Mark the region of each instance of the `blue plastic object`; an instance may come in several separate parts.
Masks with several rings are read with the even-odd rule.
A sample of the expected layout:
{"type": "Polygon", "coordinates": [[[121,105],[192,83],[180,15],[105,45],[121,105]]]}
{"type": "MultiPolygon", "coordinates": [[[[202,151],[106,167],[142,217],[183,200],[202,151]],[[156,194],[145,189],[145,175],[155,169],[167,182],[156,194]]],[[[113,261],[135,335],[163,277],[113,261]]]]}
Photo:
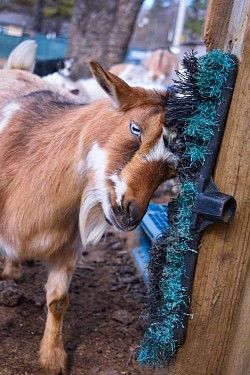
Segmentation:
{"type": "Polygon", "coordinates": [[[139,237],[139,246],[132,249],[132,254],[134,258],[135,264],[137,268],[139,273],[146,284],[148,281],[148,272],[147,267],[149,260],[149,251],[151,244],[155,242],[161,235],[164,229],[169,225],[167,219],[167,206],[158,204],[150,203],[146,214],[145,215],[137,232],[139,237]]]}

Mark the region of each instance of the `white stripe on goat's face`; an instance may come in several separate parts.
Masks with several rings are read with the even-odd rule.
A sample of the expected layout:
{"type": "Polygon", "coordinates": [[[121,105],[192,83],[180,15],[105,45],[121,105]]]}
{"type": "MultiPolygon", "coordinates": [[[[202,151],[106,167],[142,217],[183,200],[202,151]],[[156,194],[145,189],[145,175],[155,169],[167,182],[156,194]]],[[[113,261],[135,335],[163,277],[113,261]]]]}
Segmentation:
{"type": "Polygon", "coordinates": [[[0,133],[4,130],[10,121],[14,113],[20,109],[20,104],[15,102],[14,102],[7,104],[2,110],[2,119],[0,116],[0,133]]]}
{"type": "Polygon", "coordinates": [[[121,206],[122,204],[122,200],[127,188],[126,183],[124,179],[120,179],[116,174],[112,174],[114,175],[110,176],[110,180],[114,183],[114,187],[116,195],[116,202],[118,206],[121,206]]]}
{"type": "Polygon", "coordinates": [[[159,161],[167,161],[171,164],[176,168],[178,163],[178,157],[168,150],[165,144],[164,139],[164,130],[163,132],[159,139],[155,144],[149,151],[145,156],[145,160],[148,162],[159,161]]]}

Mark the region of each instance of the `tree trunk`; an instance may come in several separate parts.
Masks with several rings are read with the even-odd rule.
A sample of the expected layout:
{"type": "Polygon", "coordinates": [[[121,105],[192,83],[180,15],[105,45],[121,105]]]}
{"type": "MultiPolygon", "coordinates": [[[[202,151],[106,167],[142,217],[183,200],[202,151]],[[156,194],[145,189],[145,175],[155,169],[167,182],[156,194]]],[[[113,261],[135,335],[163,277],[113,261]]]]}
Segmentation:
{"type": "Polygon", "coordinates": [[[72,20],[70,38],[67,52],[67,56],[74,58],[74,64],[71,78],[76,79],[91,76],[88,66],[88,62],[93,59],[103,64],[106,68],[110,68],[113,64],[122,62],[126,54],[128,44],[132,34],[137,15],[144,0],[76,0],[74,7],[74,12],[72,20]]]}
{"type": "Polygon", "coordinates": [[[42,31],[43,21],[43,12],[45,4],[45,0],[37,0],[35,5],[34,12],[34,25],[33,27],[35,32],[40,32],[42,31]]]}

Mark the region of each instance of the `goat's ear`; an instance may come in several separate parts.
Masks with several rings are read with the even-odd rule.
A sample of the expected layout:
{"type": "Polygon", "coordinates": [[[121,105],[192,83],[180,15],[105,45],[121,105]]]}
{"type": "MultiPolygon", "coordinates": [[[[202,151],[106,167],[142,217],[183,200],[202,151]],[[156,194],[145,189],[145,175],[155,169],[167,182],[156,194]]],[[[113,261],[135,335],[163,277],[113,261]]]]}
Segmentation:
{"type": "Polygon", "coordinates": [[[114,74],[101,67],[102,66],[95,61],[91,61],[89,64],[93,76],[105,92],[112,98],[115,108],[118,108],[122,109],[128,98],[132,93],[132,88],[125,82],[120,78],[114,74]]]}

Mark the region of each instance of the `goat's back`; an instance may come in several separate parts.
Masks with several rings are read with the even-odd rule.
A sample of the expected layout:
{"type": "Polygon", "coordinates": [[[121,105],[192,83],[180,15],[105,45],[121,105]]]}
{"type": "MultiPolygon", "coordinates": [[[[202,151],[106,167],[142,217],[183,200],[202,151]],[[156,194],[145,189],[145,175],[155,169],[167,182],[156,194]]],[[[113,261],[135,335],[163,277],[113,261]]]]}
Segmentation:
{"type": "Polygon", "coordinates": [[[25,71],[19,70],[0,70],[0,105],[2,106],[18,97],[29,94],[32,92],[44,90],[50,90],[63,96],[73,101],[77,101],[76,97],[65,90],[59,88],[43,80],[39,77],[35,75],[25,71]]]}

